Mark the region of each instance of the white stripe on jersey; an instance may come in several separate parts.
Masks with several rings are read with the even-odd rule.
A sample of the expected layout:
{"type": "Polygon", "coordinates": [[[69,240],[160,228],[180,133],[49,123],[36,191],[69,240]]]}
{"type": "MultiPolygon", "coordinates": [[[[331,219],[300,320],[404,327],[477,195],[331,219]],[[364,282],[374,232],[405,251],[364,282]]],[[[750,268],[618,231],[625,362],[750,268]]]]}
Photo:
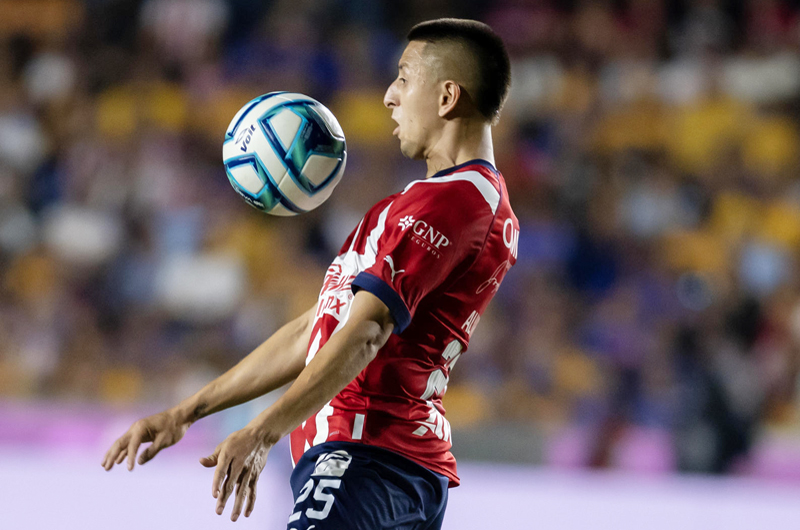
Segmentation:
{"type": "Polygon", "coordinates": [[[364,221],[363,217],[362,219],[357,227],[355,234],[353,236],[350,247],[348,251],[349,252],[353,252],[355,244],[360,233],[360,231],[364,221]]]}
{"type": "Polygon", "coordinates": [[[329,401],[317,414],[315,418],[316,434],[313,440],[313,445],[315,446],[326,441],[329,433],[329,429],[328,418],[333,414],[334,410],[329,401]]]}
{"type": "Polygon", "coordinates": [[[375,227],[371,232],[367,239],[364,254],[360,256],[362,258],[360,263],[359,272],[363,271],[374,265],[377,258],[378,250],[378,242],[385,230],[385,225],[389,210],[393,203],[390,203],[380,214],[375,227]]]}
{"type": "Polygon", "coordinates": [[[458,172],[450,176],[436,177],[424,180],[413,181],[404,189],[403,193],[405,193],[414,185],[420,183],[440,183],[458,181],[467,181],[472,183],[476,187],[488,204],[493,214],[495,214],[499,204],[500,196],[498,192],[492,184],[482,175],[476,171],[465,171],[463,172],[458,172]]]}
{"type": "Polygon", "coordinates": [[[352,437],[353,440],[358,440],[362,439],[365,416],[364,414],[356,413],[355,416],[352,437]]]}

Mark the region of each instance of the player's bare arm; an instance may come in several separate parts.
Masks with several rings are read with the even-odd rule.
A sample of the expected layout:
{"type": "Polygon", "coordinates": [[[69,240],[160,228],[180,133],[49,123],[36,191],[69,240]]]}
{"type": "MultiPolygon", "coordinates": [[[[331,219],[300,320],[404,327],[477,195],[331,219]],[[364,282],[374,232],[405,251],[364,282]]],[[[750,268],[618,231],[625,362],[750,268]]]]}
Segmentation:
{"type": "Polygon", "coordinates": [[[133,470],[139,448],[144,443],[153,443],[139,455],[138,464],[143,464],[152,459],[159,451],[180,441],[188,428],[196,421],[211,414],[253,399],[280,387],[296,378],[305,367],[305,358],[316,305],[298,317],[285,325],[231,369],[176,406],[157,414],[138,420],[125,434],[115,441],[103,459],[102,466],[107,470],[127,459],[127,469],[133,470]]]}
{"type": "Polygon", "coordinates": [[[256,495],[256,484],[271,447],[334,397],[370,363],[391,335],[394,324],[388,308],[380,299],[366,291],[359,291],[355,296],[347,324],[324,345],[287,391],[277,402],[254,419],[243,429],[233,433],[217,447],[211,456],[200,460],[205,467],[216,467],[212,483],[212,495],[217,499],[216,510],[220,515],[236,485],[236,494],[230,520],[236,521],[243,508],[246,518],[253,511],[256,495]]]}

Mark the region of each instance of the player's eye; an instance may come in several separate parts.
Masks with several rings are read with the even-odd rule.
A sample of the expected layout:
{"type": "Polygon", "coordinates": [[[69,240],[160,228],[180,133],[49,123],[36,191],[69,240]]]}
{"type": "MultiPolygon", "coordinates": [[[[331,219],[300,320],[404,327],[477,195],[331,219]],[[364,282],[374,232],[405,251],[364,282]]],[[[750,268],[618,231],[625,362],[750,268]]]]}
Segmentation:
{"type": "Polygon", "coordinates": [[[398,78],[399,82],[402,82],[400,83],[405,84],[406,80],[407,79],[400,77],[402,78],[398,78]]]}

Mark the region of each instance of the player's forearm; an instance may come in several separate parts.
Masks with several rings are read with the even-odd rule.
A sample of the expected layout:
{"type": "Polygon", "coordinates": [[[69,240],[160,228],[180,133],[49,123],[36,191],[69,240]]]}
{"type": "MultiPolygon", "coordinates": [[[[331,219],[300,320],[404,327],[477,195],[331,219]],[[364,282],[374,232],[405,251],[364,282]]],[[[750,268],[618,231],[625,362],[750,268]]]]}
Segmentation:
{"type": "Polygon", "coordinates": [[[253,420],[249,425],[259,437],[273,444],[287,434],[331,400],[365,368],[389,338],[394,324],[377,322],[368,320],[349,324],[332,337],[320,350],[287,391],[276,403],[253,420]]]}
{"type": "Polygon", "coordinates": [[[191,422],[219,411],[243,403],[272,391],[295,379],[305,367],[305,357],[310,334],[313,308],[301,316],[285,325],[232,368],[208,384],[198,392],[175,407],[180,416],[191,422]]]}

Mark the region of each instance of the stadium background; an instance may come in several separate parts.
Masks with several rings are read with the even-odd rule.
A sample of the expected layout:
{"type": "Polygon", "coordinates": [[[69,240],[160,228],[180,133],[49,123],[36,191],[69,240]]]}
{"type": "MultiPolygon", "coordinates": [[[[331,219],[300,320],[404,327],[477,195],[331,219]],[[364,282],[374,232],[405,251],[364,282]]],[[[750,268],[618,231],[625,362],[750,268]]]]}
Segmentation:
{"type": "MultiPolygon", "coordinates": [[[[83,508],[134,523],[172,515],[196,528],[219,527],[206,492],[211,476],[193,462],[270,402],[270,397],[194,425],[186,440],[132,476],[102,473],[99,464],[107,445],[137,417],[175,403],[236,362],[286,320],[314,303],[326,265],[368,206],[422,175],[423,164],[402,159],[382,100],[411,24],[440,16],[478,17],[504,37],[513,61],[513,89],[495,133],[496,156],[521,224],[518,262],[497,294],[453,376],[445,401],[466,485],[453,493],[447,528],[583,526],[575,517],[657,528],[662,518],[689,513],[682,526],[742,528],[773,515],[776,529],[800,525],[800,203],[800,2],[771,0],[602,1],[490,0],[271,0],[0,0],[0,476],[9,477],[0,488],[20,511],[8,528],[50,528],[42,509],[56,502],[53,523],[69,529],[83,508]],[[232,115],[250,98],[275,89],[307,93],[330,106],[346,131],[349,154],[346,175],[330,200],[313,213],[290,219],[276,219],[251,210],[229,187],[220,162],[222,135],[232,115]],[[552,519],[507,506],[520,496],[552,519]],[[463,518],[478,502],[487,522],[463,518]],[[742,515],[751,505],[758,520],[742,515]]],[[[278,447],[262,480],[276,492],[274,507],[263,493],[253,517],[279,525],[289,513],[286,449],[278,447]]],[[[109,520],[81,521],[82,528],[107,527],[109,520]]]]}

